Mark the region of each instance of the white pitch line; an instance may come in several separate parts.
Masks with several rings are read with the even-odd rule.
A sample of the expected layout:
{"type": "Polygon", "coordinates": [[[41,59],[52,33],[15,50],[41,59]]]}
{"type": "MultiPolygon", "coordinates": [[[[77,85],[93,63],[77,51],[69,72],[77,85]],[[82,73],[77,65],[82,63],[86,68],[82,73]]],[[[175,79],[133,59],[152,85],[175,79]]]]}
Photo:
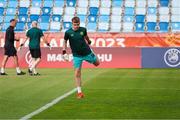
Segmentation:
{"type": "Polygon", "coordinates": [[[72,94],[78,90],[75,88],[74,89],[57,98],[52,101],[49,103],[48,103],[40,108],[31,113],[24,116],[25,117],[20,118],[20,120],[27,120],[31,118],[35,115],[36,115],[45,110],[49,108],[50,107],[51,107],[60,101],[72,94]]]}

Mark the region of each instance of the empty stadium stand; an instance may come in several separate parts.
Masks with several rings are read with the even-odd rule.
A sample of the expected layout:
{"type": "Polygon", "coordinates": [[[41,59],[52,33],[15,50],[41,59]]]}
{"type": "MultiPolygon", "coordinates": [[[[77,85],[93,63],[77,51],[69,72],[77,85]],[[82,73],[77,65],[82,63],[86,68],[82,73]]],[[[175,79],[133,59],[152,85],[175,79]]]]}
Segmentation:
{"type": "Polygon", "coordinates": [[[95,32],[163,32],[180,32],[180,0],[0,0],[0,31],[5,31],[8,26],[9,20],[13,18],[18,19],[18,23],[16,27],[16,31],[23,31],[30,28],[30,23],[35,20],[38,21],[39,25],[44,31],[59,32],[63,32],[71,27],[71,18],[75,16],[80,17],[81,21],[81,26],[87,27],[88,31],[95,32]]]}

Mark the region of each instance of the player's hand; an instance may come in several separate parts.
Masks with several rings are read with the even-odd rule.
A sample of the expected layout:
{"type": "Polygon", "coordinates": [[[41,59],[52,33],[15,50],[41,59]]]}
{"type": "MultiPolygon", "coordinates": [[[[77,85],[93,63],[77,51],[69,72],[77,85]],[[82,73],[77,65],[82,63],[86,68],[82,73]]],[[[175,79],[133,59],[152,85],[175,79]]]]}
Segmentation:
{"type": "Polygon", "coordinates": [[[69,61],[69,57],[67,53],[66,54],[66,50],[63,50],[62,52],[62,56],[65,61],[69,61]]]}
{"type": "Polygon", "coordinates": [[[20,45],[17,50],[18,51],[20,51],[22,48],[24,44],[20,44],[20,45]]]}
{"type": "Polygon", "coordinates": [[[91,41],[89,39],[88,44],[91,45],[91,41]]]}
{"type": "Polygon", "coordinates": [[[50,50],[51,50],[51,47],[49,43],[45,44],[47,45],[50,50]]]}

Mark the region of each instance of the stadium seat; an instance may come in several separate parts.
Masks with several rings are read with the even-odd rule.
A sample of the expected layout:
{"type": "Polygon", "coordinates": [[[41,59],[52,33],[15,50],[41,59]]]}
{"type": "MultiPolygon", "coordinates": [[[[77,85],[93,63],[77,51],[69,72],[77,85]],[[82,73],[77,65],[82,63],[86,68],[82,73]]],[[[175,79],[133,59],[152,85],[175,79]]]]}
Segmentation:
{"type": "Polygon", "coordinates": [[[77,10],[77,15],[87,15],[87,11],[88,9],[84,7],[78,7],[77,10]]]}
{"type": "Polygon", "coordinates": [[[110,8],[111,6],[111,1],[109,0],[102,0],[100,1],[101,3],[101,7],[105,8],[103,7],[107,8],[110,8]]]}
{"type": "Polygon", "coordinates": [[[78,16],[80,19],[80,21],[85,23],[86,21],[86,17],[87,19],[86,15],[78,15],[78,16]]]}
{"type": "Polygon", "coordinates": [[[28,15],[18,15],[18,21],[21,22],[26,22],[28,18],[28,15]]]}
{"type": "Polygon", "coordinates": [[[29,7],[30,5],[30,1],[28,0],[20,0],[19,3],[20,1],[19,6],[20,7],[29,7]]]}
{"type": "Polygon", "coordinates": [[[112,15],[121,15],[122,13],[122,8],[118,7],[113,7],[112,10],[112,15]]]}
{"type": "Polygon", "coordinates": [[[41,8],[37,7],[31,7],[30,10],[30,14],[39,15],[40,15],[41,11],[41,8]]]}
{"type": "Polygon", "coordinates": [[[175,8],[178,7],[176,8],[180,7],[180,1],[178,0],[173,0],[171,1],[172,7],[173,8],[175,8]]]}
{"type": "Polygon", "coordinates": [[[41,7],[42,5],[42,0],[32,0],[32,7],[41,7]]]}
{"type": "Polygon", "coordinates": [[[171,21],[174,22],[180,22],[180,16],[178,15],[172,15],[171,17],[171,21]]]}
{"type": "Polygon", "coordinates": [[[168,7],[169,5],[169,0],[160,0],[160,6],[163,6],[168,7]]]}
{"type": "Polygon", "coordinates": [[[99,16],[99,22],[107,22],[108,23],[110,19],[108,15],[101,15],[103,16],[99,16]]]}
{"type": "Polygon", "coordinates": [[[120,32],[121,30],[121,23],[119,22],[115,23],[117,22],[111,22],[110,27],[110,32],[120,32]]]}
{"type": "Polygon", "coordinates": [[[159,17],[159,21],[162,22],[169,22],[170,20],[170,16],[168,15],[160,15],[159,17]]]}
{"type": "Polygon", "coordinates": [[[144,23],[142,22],[137,22],[135,25],[135,32],[145,32],[144,27],[144,23]]]}
{"type": "Polygon", "coordinates": [[[4,15],[4,8],[0,7],[0,15],[4,15]]]}
{"type": "Polygon", "coordinates": [[[65,15],[74,15],[75,13],[75,7],[66,7],[65,10],[65,15]]]}
{"type": "Polygon", "coordinates": [[[76,0],[67,0],[66,3],[67,7],[75,7],[76,3],[76,0]]]}
{"type": "Polygon", "coordinates": [[[30,21],[28,22],[37,21],[38,23],[39,19],[39,15],[30,15],[30,21]]]}
{"type": "Polygon", "coordinates": [[[136,18],[136,22],[145,22],[145,15],[136,15],[135,20],[136,18]]]}
{"type": "Polygon", "coordinates": [[[25,23],[22,22],[18,22],[16,25],[15,31],[23,31],[25,27],[25,23]]]}
{"type": "Polygon", "coordinates": [[[147,32],[156,32],[156,22],[148,22],[147,25],[147,32]]]}
{"type": "Polygon", "coordinates": [[[63,20],[65,22],[71,22],[71,19],[75,16],[73,15],[64,15],[63,20]]]}
{"type": "Polygon", "coordinates": [[[134,7],[135,5],[135,0],[125,0],[125,5],[124,3],[125,7],[134,7]]]}
{"type": "Polygon", "coordinates": [[[147,15],[146,18],[147,22],[156,22],[157,20],[157,15],[147,15]]]}
{"type": "Polygon", "coordinates": [[[140,8],[136,8],[136,10],[135,8],[136,14],[141,15],[146,15],[146,8],[144,7],[140,8]]]}
{"type": "Polygon", "coordinates": [[[110,8],[104,8],[102,7],[98,10],[100,11],[100,15],[110,15],[110,8]]]}
{"type": "Polygon", "coordinates": [[[174,15],[180,15],[180,7],[176,8],[175,7],[171,9],[171,13],[174,15]]]}
{"type": "Polygon", "coordinates": [[[159,14],[162,15],[168,15],[169,13],[169,8],[167,7],[159,7],[159,14]]]}
{"type": "Polygon", "coordinates": [[[89,4],[89,0],[78,0],[78,7],[80,7],[87,8],[89,4]]]}
{"type": "Polygon", "coordinates": [[[169,24],[168,22],[160,22],[159,25],[159,31],[162,32],[168,32],[169,24]]]}
{"type": "Polygon", "coordinates": [[[119,7],[123,6],[123,0],[112,0],[112,7],[119,7]]]}
{"type": "Polygon", "coordinates": [[[133,32],[133,30],[134,24],[130,22],[123,22],[123,32],[133,32]]]}
{"type": "Polygon", "coordinates": [[[88,23],[87,26],[87,30],[90,32],[95,32],[97,27],[97,23],[96,22],[94,23],[88,23]]]}
{"type": "Polygon", "coordinates": [[[2,26],[2,31],[6,31],[6,30],[9,26],[10,25],[8,21],[8,23],[4,22],[4,24],[2,26]]]}
{"type": "Polygon", "coordinates": [[[42,15],[50,15],[51,11],[51,8],[49,7],[43,7],[42,10],[42,15]]]}
{"type": "Polygon", "coordinates": [[[45,23],[41,22],[40,23],[39,25],[42,30],[43,31],[47,31],[49,28],[49,23],[45,23]]]}
{"type": "Polygon", "coordinates": [[[10,20],[15,18],[15,16],[13,15],[6,15],[4,19],[4,22],[10,22],[10,20]]]}
{"type": "Polygon", "coordinates": [[[132,7],[125,7],[124,15],[134,15],[134,8],[132,7]]]}
{"type": "Polygon", "coordinates": [[[95,22],[97,21],[97,16],[93,15],[89,15],[88,18],[88,22],[92,22],[90,23],[95,22]]]}
{"type": "Polygon", "coordinates": [[[64,0],[54,0],[54,7],[62,7],[60,8],[64,7],[64,3],[65,5],[64,0]]]}
{"type": "Polygon", "coordinates": [[[40,18],[40,22],[49,23],[50,21],[50,15],[42,15],[40,18]]]}
{"type": "Polygon", "coordinates": [[[157,9],[158,1],[156,0],[147,0],[148,5],[147,3],[148,7],[156,7],[157,9]]]}
{"type": "Polygon", "coordinates": [[[62,15],[63,13],[63,8],[61,7],[53,7],[53,14],[58,15],[62,15]]]}
{"type": "Polygon", "coordinates": [[[4,8],[7,6],[7,1],[3,0],[1,0],[0,3],[0,9],[1,7],[4,8]]]}
{"type": "Polygon", "coordinates": [[[100,10],[96,7],[90,7],[89,10],[89,14],[92,15],[97,15],[99,11],[100,10]]]}
{"type": "Polygon", "coordinates": [[[3,21],[3,17],[4,16],[0,15],[0,25],[3,21]]]}
{"type": "Polygon", "coordinates": [[[6,11],[6,15],[15,15],[16,13],[16,8],[7,8],[6,11]]]}
{"type": "Polygon", "coordinates": [[[16,0],[9,0],[8,7],[11,8],[16,8],[18,5],[18,1],[16,0]]]}
{"type": "Polygon", "coordinates": [[[145,8],[146,6],[146,0],[136,0],[136,8],[145,8]]]}
{"type": "Polygon", "coordinates": [[[115,22],[116,23],[121,22],[122,18],[122,16],[117,15],[119,16],[116,15],[112,15],[111,18],[111,22],[115,22]]]}
{"type": "Polygon", "coordinates": [[[148,11],[147,12],[148,14],[152,14],[156,15],[157,11],[157,8],[153,7],[148,7],[148,11]]]}
{"type": "Polygon", "coordinates": [[[18,14],[21,15],[26,15],[28,10],[28,8],[24,7],[20,7],[18,10],[18,14]]]}
{"type": "Polygon", "coordinates": [[[89,2],[89,6],[92,7],[97,7],[98,9],[99,5],[99,0],[90,0],[89,2]]]}
{"type": "Polygon", "coordinates": [[[43,8],[44,7],[50,7],[48,8],[53,7],[53,0],[44,0],[43,8]]]}
{"type": "Polygon", "coordinates": [[[62,16],[60,15],[52,15],[52,21],[55,22],[61,22],[62,16]]]}
{"type": "Polygon", "coordinates": [[[70,22],[63,22],[63,29],[66,30],[70,29],[72,27],[72,23],[70,22]]]}
{"type": "Polygon", "coordinates": [[[50,25],[50,31],[60,31],[60,22],[51,22],[50,25]]]}
{"type": "Polygon", "coordinates": [[[109,29],[109,23],[105,22],[99,22],[98,25],[98,31],[101,32],[107,32],[109,29]]]}
{"type": "Polygon", "coordinates": [[[172,31],[173,32],[180,32],[180,22],[173,22],[171,23],[172,31]]]}
{"type": "Polygon", "coordinates": [[[130,15],[126,15],[124,16],[123,17],[123,21],[126,22],[134,22],[134,16],[130,15]]]}

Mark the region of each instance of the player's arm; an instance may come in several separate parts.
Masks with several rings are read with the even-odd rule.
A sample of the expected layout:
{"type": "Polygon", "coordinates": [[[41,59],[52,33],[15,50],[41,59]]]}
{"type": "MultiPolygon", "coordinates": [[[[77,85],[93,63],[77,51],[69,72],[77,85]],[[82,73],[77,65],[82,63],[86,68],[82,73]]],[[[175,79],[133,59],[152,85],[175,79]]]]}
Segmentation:
{"type": "Polygon", "coordinates": [[[91,44],[91,40],[90,40],[88,35],[84,36],[85,39],[89,45],[91,44]]]}
{"type": "Polygon", "coordinates": [[[46,40],[44,36],[42,36],[41,39],[42,39],[44,43],[46,43],[47,46],[50,47],[50,45],[48,41],[46,40]]]}
{"type": "Polygon", "coordinates": [[[26,41],[30,39],[30,38],[26,36],[25,40],[20,44],[20,48],[21,47],[25,44],[26,41]]]}
{"type": "Polygon", "coordinates": [[[63,46],[62,53],[63,55],[66,54],[67,44],[67,40],[64,39],[63,42],[63,46]]]}

